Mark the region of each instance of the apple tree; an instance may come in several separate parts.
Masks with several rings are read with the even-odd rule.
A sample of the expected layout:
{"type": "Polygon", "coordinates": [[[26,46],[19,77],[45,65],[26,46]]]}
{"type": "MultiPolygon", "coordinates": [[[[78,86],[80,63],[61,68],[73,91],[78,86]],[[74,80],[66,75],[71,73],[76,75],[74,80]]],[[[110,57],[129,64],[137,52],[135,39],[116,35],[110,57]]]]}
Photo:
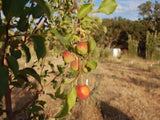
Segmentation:
{"type": "MultiPolygon", "coordinates": [[[[115,10],[117,5],[115,0],[103,0],[98,8],[99,9],[95,9],[95,4],[93,0],[21,0],[0,0],[0,51],[1,49],[0,58],[0,115],[6,114],[7,119],[14,120],[16,115],[22,111],[26,109],[28,115],[28,119],[45,119],[45,115],[38,112],[44,110],[45,101],[39,101],[39,95],[46,94],[45,89],[48,85],[52,85],[56,92],[50,95],[51,97],[60,98],[64,103],[61,111],[54,118],[61,118],[67,115],[75,104],[77,99],[86,99],[89,95],[90,90],[88,86],[83,83],[83,79],[81,79],[81,75],[83,75],[83,73],[87,73],[95,69],[97,65],[96,61],[91,59],[90,56],[96,47],[96,43],[92,36],[92,35],[97,34],[97,30],[102,28],[99,27],[104,27],[100,21],[100,18],[94,17],[93,18],[92,13],[96,13],[100,12],[106,14],[111,14],[115,10]],[[12,91],[12,90],[16,88],[20,88],[32,90],[33,88],[35,92],[33,99],[20,108],[19,110],[13,111],[12,106],[12,97],[11,99],[12,91]],[[48,74],[54,74],[54,65],[51,61],[47,61],[52,70],[51,72],[47,72],[50,70],[44,70],[45,57],[48,51],[53,49],[58,49],[64,61],[64,65],[56,65],[59,73],[51,80],[46,80],[47,83],[43,84],[43,82],[48,74]],[[19,66],[19,60],[24,58],[25,55],[26,61],[24,62],[28,63],[32,61],[33,51],[34,50],[38,62],[37,62],[31,67],[23,67],[19,66]],[[33,77],[36,82],[36,86],[31,80],[30,82],[30,77],[33,77]],[[37,67],[35,67],[38,63],[40,68],[40,72],[41,73],[37,72],[37,67]],[[61,78],[61,81],[56,81],[57,76],[61,78]],[[5,109],[2,108],[2,104],[5,104],[5,109]],[[45,46],[49,44],[49,49],[45,46]]],[[[106,31],[106,28],[103,30],[106,31]]]]}

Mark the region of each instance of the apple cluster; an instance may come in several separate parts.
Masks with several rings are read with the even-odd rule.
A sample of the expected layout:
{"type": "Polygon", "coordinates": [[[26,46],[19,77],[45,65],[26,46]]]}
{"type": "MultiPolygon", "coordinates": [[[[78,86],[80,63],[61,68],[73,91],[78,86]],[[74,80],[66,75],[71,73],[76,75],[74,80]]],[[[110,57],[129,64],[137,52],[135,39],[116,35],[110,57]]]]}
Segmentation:
{"type": "MultiPolygon", "coordinates": [[[[78,61],[76,58],[75,60],[71,52],[69,51],[64,51],[63,54],[63,59],[65,63],[70,63],[71,69],[75,71],[79,70],[78,69],[78,61]]],[[[77,43],[76,48],[76,53],[83,56],[84,54],[85,56],[88,52],[88,44],[86,42],[82,41],[81,41],[77,43]]]]}
{"type": "MultiPolygon", "coordinates": [[[[63,52],[63,59],[66,64],[70,64],[70,68],[74,71],[78,71],[79,69],[79,64],[81,63],[79,63],[77,55],[80,56],[84,56],[88,54],[89,52],[89,45],[90,47],[89,43],[82,41],[81,41],[77,43],[75,49],[75,53],[69,52],[71,51],[67,51],[67,50],[63,52]]],[[[87,99],[89,95],[90,91],[89,87],[86,85],[77,85],[76,88],[77,96],[80,100],[85,99],[87,99]]],[[[83,68],[82,68],[83,72],[85,72],[83,68]]],[[[81,66],[83,67],[84,65],[81,66]]]]}

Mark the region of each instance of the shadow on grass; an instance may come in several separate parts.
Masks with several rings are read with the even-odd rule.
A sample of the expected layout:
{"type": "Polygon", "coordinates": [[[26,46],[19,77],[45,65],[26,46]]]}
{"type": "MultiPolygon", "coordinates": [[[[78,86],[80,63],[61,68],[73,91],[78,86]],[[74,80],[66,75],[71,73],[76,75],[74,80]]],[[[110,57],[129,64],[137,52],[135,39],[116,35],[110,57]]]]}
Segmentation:
{"type": "Polygon", "coordinates": [[[100,104],[101,113],[103,117],[104,120],[133,120],[133,118],[131,118],[116,108],[113,107],[106,103],[107,102],[101,101],[100,104]]]}

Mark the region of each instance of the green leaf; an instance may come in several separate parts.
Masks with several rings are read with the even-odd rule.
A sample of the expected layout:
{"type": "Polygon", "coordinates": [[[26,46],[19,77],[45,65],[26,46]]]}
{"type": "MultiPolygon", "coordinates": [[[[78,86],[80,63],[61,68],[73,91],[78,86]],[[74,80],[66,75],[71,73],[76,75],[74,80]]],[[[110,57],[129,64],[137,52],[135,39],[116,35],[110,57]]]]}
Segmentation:
{"type": "Polygon", "coordinates": [[[56,99],[54,95],[50,93],[47,93],[47,95],[49,95],[52,99],[56,99]]]}
{"type": "Polygon", "coordinates": [[[34,112],[38,112],[43,110],[43,108],[39,106],[33,105],[35,106],[31,106],[33,107],[28,111],[32,113],[34,112]]]}
{"type": "Polygon", "coordinates": [[[3,12],[7,19],[11,18],[9,17],[15,17],[13,16],[17,17],[20,17],[23,12],[25,5],[28,1],[29,0],[2,0],[2,8],[3,12]]]}
{"type": "Polygon", "coordinates": [[[53,88],[54,89],[58,86],[58,82],[56,81],[54,81],[52,82],[53,88]]]}
{"type": "Polygon", "coordinates": [[[36,53],[38,60],[41,58],[43,58],[46,54],[45,41],[45,39],[41,36],[37,35],[33,35],[29,38],[31,38],[34,44],[34,49],[36,53]]]}
{"type": "Polygon", "coordinates": [[[95,41],[91,36],[88,42],[89,44],[89,51],[92,52],[96,47],[96,42],[95,41]]]}
{"type": "Polygon", "coordinates": [[[107,33],[107,27],[106,26],[102,26],[103,28],[104,33],[107,33]]]}
{"type": "Polygon", "coordinates": [[[15,76],[17,75],[19,68],[19,66],[17,60],[14,56],[7,56],[6,59],[9,67],[12,71],[15,76]]]}
{"type": "Polygon", "coordinates": [[[76,101],[76,96],[77,98],[76,93],[76,89],[74,88],[72,88],[71,92],[68,94],[65,100],[65,103],[61,111],[56,117],[57,118],[61,118],[65,117],[68,113],[69,111],[70,113],[71,108],[75,105],[76,101]]]}
{"type": "Polygon", "coordinates": [[[100,5],[98,11],[99,12],[101,12],[108,15],[109,14],[113,13],[115,10],[117,6],[117,4],[115,0],[103,0],[100,5]]]}
{"type": "Polygon", "coordinates": [[[67,98],[65,101],[65,103],[60,113],[56,116],[54,117],[57,118],[62,118],[66,116],[68,114],[69,110],[69,106],[67,102],[67,98]]]}
{"type": "Polygon", "coordinates": [[[9,74],[8,69],[4,67],[0,66],[0,101],[1,101],[4,94],[6,93],[8,84],[9,74]]]}
{"type": "Polygon", "coordinates": [[[72,42],[73,40],[73,35],[71,34],[67,34],[66,37],[67,41],[72,42]]]}
{"type": "MultiPolygon", "coordinates": [[[[45,14],[46,12],[47,17],[50,18],[51,18],[52,13],[51,12],[51,8],[50,8],[48,3],[43,0],[32,0],[38,3],[41,8],[44,12],[45,14]]],[[[38,11],[37,10],[37,12],[38,12],[38,11]]]]}
{"type": "Polygon", "coordinates": [[[41,100],[38,100],[35,102],[39,105],[44,108],[46,104],[46,101],[41,100]]]}
{"type": "Polygon", "coordinates": [[[78,71],[76,71],[71,68],[70,71],[70,72],[75,78],[78,74],[78,71]]]}
{"type": "Polygon", "coordinates": [[[82,69],[84,73],[88,73],[90,71],[84,66],[83,65],[82,69]]]}
{"type": "Polygon", "coordinates": [[[56,89],[55,96],[58,98],[62,98],[63,100],[65,96],[64,95],[64,88],[62,84],[57,90],[56,89]]]}
{"type": "Polygon", "coordinates": [[[77,94],[76,93],[76,88],[74,86],[71,91],[67,96],[67,101],[69,108],[69,112],[74,105],[75,105],[76,101],[77,94]]]}
{"type": "Polygon", "coordinates": [[[22,54],[20,50],[15,50],[11,48],[10,47],[10,52],[12,56],[13,56],[17,59],[21,58],[22,54]]]}
{"type": "Polygon", "coordinates": [[[97,62],[95,61],[91,61],[87,63],[86,67],[92,70],[94,70],[97,66],[97,62]]]}
{"type": "Polygon", "coordinates": [[[27,30],[29,26],[28,19],[26,16],[22,15],[20,18],[20,19],[17,24],[18,31],[19,30],[23,32],[27,30]]]}
{"type": "Polygon", "coordinates": [[[32,8],[32,12],[33,18],[37,18],[41,17],[44,13],[43,9],[41,8],[39,4],[36,5],[36,6],[32,8]]]}
{"type": "Polygon", "coordinates": [[[48,75],[48,70],[44,70],[41,75],[41,77],[45,77],[50,75],[48,75]]]}
{"type": "Polygon", "coordinates": [[[48,64],[50,67],[52,71],[50,71],[54,73],[55,72],[54,69],[54,64],[52,64],[49,60],[48,64]]]}
{"type": "Polygon", "coordinates": [[[28,63],[30,61],[31,57],[30,51],[28,47],[26,45],[22,45],[22,49],[25,53],[26,57],[26,62],[28,63]]]}
{"type": "Polygon", "coordinates": [[[18,75],[29,75],[35,78],[35,80],[36,80],[40,83],[41,83],[41,79],[38,73],[32,68],[25,68],[21,70],[18,72],[18,75]]]}
{"type": "Polygon", "coordinates": [[[52,32],[53,33],[55,34],[56,38],[60,40],[60,42],[62,45],[67,46],[70,44],[68,40],[64,37],[55,29],[53,29],[52,32]]]}
{"type": "Polygon", "coordinates": [[[65,84],[70,84],[76,79],[70,78],[65,78],[63,82],[65,84]]]}
{"type": "Polygon", "coordinates": [[[88,15],[92,10],[93,7],[92,4],[83,4],[80,6],[80,10],[78,11],[78,15],[77,13],[79,19],[84,17],[88,15]]]}
{"type": "Polygon", "coordinates": [[[57,65],[57,68],[61,75],[62,74],[65,72],[65,68],[60,65],[57,65]]]}

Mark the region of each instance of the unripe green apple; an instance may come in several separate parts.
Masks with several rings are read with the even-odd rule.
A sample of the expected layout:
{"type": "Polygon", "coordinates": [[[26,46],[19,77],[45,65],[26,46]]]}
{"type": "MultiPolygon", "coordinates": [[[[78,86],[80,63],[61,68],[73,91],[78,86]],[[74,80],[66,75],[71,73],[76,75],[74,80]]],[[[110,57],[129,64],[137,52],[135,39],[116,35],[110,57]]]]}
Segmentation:
{"type": "Polygon", "coordinates": [[[77,71],[78,69],[78,62],[79,61],[75,60],[71,62],[71,66],[72,70],[73,70],[77,71]]]}
{"type": "Polygon", "coordinates": [[[88,46],[86,42],[80,41],[77,45],[77,53],[81,55],[84,55],[88,53],[88,46]]]}
{"type": "Polygon", "coordinates": [[[77,96],[80,100],[87,99],[90,93],[90,90],[87,85],[78,85],[76,88],[77,96]]]}
{"type": "Polygon", "coordinates": [[[64,51],[63,54],[63,58],[65,63],[70,63],[72,60],[72,56],[70,52],[68,51],[64,51]]]}

